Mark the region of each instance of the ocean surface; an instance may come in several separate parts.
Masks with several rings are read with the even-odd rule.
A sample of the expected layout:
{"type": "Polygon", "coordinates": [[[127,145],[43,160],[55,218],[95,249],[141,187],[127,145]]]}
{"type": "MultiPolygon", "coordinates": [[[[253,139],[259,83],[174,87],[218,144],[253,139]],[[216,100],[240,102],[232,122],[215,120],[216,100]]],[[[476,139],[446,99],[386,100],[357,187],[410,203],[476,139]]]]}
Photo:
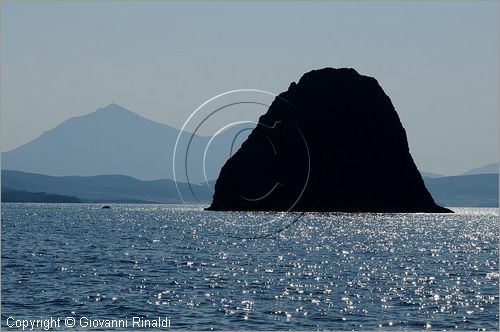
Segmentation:
{"type": "Polygon", "coordinates": [[[77,323],[83,317],[96,321],[116,319],[128,320],[130,329],[132,316],[146,319],[169,318],[172,329],[307,330],[322,329],[345,330],[423,330],[499,330],[499,310],[499,210],[484,208],[457,208],[455,214],[364,214],[318,213],[303,214],[206,212],[201,205],[139,205],[117,204],[106,210],[98,204],[27,204],[7,203],[1,205],[2,328],[7,328],[7,319],[37,319],[74,317],[77,323]]]}

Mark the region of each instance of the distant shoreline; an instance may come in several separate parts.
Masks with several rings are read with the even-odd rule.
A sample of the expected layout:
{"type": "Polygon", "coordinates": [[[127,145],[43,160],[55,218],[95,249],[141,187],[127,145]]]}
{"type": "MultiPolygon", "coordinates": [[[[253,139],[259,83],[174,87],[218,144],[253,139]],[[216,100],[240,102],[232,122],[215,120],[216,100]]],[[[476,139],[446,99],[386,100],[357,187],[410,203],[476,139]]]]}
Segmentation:
{"type": "MultiPolygon", "coordinates": [[[[190,188],[187,183],[178,182],[176,187],[175,182],[169,179],[145,181],[139,180],[132,177],[115,175],[66,177],[51,176],[17,171],[3,170],[1,179],[2,187],[1,202],[36,203],[91,203],[114,204],[178,204],[187,203],[210,204],[212,197],[212,191],[205,184],[192,184],[190,188]],[[179,190],[181,194],[183,199],[179,198],[179,190]]],[[[443,206],[462,207],[499,207],[499,178],[498,174],[489,174],[467,175],[433,178],[423,177],[427,189],[437,203],[443,206]]],[[[211,183],[212,188],[215,183],[211,183]]]]}

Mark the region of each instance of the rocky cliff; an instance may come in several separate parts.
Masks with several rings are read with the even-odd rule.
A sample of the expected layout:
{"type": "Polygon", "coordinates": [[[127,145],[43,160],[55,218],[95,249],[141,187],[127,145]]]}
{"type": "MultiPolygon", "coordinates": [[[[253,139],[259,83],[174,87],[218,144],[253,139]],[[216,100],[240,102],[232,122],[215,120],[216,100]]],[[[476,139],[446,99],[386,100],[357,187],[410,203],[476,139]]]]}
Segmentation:
{"type": "Polygon", "coordinates": [[[216,182],[213,200],[209,210],[311,211],[376,212],[452,212],[436,204],[426,188],[409,151],[406,133],[391,101],[374,78],[361,75],[353,69],[324,68],[304,74],[297,83],[292,83],[287,91],[276,97],[266,114],[260,117],[259,123],[238,151],[225,163],[216,182]]]}

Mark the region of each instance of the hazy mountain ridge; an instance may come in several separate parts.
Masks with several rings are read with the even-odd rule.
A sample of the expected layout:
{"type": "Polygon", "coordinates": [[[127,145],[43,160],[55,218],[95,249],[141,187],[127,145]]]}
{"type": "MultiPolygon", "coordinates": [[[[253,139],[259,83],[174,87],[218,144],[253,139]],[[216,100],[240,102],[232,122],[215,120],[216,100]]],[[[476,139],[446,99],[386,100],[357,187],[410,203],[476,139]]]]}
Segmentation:
{"type": "Polygon", "coordinates": [[[468,175],[444,177],[432,179],[425,179],[426,186],[436,202],[447,206],[466,207],[499,207],[499,174],[476,174],[474,175],[468,175]]]}
{"type": "Polygon", "coordinates": [[[53,194],[49,194],[45,192],[29,192],[27,191],[14,189],[2,186],[1,191],[1,202],[22,202],[45,203],[79,203],[82,201],[74,196],[69,196],[53,194]]]}
{"type": "MultiPolygon", "coordinates": [[[[31,192],[43,192],[68,196],[75,196],[84,201],[154,202],[161,203],[179,203],[183,201],[179,195],[174,181],[168,179],[144,181],[127,176],[117,175],[106,175],[83,177],[85,176],[67,176],[59,177],[15,171],[6,170],[2,172],[2,186],[5,187],[31,192]]],[[[183,199],[188,202],[207,201],[211,200],[211,193],[207,185],[195,184],[191,184],[191,190],[187,183],[177,183],[183,199]],[[190,192],[193,190],[195,196],[190,192]]]]}
{"type": "MultiPolygon", "coordinates": [[[[126,176],[114,175],[107,175],[88,177],[73,176],[63,177],[58,177],[7,170],[2,172],[2,189],[7,186],[11,190],[21,190],[29,193],[44,192],[51,194],[75,197],[82,201],[101,202],[146,203],[178,203],[183,202],[178,194],[175,184],[172,180],[161,180],[143,181],[126,176]]],[[[436,202],[448,207],[498,207],[498,174],[483,174],[479,175],[444,177],[435,179],[425,178],[425,183],[436,202]]],[[[213,194],[206,184],[193,185],[192,188],[196,196],[194,198],[187,183],[178,183],[182,196],[186,202],[210,202],[213,194]]],[[[213,188],[214,180],[208,183],[213,188]]],[[[1,201],[5,201],[3,195],[1,201]]]]}
{"type": "Polygon", "coordinates": [[[463,175],[468,175],[487,174],[498,174],[499,172],[499,163],[498,162],[494,163],[472,169],[462,174],[463,175]]]}

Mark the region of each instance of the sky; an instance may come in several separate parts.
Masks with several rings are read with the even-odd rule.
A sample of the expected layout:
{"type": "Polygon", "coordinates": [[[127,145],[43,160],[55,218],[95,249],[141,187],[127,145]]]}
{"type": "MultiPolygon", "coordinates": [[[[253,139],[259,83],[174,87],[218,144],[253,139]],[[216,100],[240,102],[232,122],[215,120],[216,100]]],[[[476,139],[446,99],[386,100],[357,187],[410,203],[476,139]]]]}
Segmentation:
{"type": "Polygon", "coordinates": [[[247,2],[97,1],[5,1],[1,2],[0,49],[0,90],[1,150],[7,151],[30,141],[69,118],[89,113],[113,102],[154,121],[180,128],[192,112],[209,98],[229,90],[248,88],[280,93],[309,70],[327,67],[350,67],[362,74],[375,77],[391,99],[407,132],[411,153],[419,169],[449,175],[459,174],[469,169],[498,161],[499,105],[499,1],[447,1],[399,2],[393,1],[247,2]]]}

